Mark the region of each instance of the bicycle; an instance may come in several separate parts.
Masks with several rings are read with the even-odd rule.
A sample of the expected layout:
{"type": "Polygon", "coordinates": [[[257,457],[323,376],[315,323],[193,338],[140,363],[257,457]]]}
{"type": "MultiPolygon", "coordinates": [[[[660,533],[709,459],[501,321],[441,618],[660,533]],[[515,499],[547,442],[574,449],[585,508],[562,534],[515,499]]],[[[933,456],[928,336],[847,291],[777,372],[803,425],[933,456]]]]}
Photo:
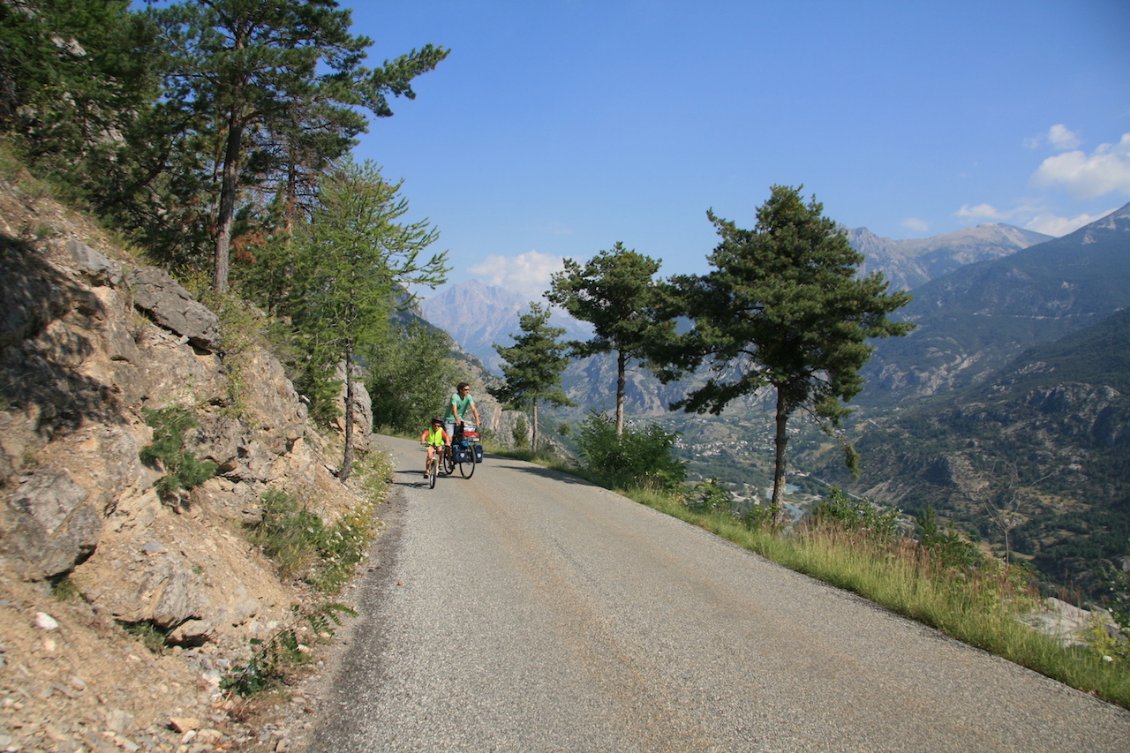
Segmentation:
{"type": "MultiPolygon", "coordinates": [[[[434,489],[440,466],[442,465],[441,456],[445,455],[443,447],[437,447],[433,453],[431,459],[426,462],[426,473],[428,480],[429,489],[434,489]]],[[[421,446],[427,448],[428,445],[421,443],[421,446]]]]}
{"type": "Polygon", "coordinates": [[[465,423],[461,428],[457,427],[450,447],[445,448],[444,457],[444,466],[447,474],[452,475],[457,464],[459,467],[461,476],[468,479],[473,476],[477,462],[477,456],[480,451],[476,449],[477,442],[474,441],[478,436],[474,426],[465,423]]]}

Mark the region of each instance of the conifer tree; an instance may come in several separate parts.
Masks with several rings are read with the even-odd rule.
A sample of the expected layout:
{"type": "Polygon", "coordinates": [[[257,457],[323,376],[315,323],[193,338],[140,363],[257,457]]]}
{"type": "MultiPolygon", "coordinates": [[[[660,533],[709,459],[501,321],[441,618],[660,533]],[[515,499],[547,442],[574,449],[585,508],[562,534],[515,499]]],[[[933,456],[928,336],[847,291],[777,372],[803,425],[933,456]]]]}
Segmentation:
{"type": "Polygon", "coordinates": [[[258,185],[254,178],[280,167],[287,175],[287,200],[293,200],[298,165],[319,169],[320,163],[340,157],[352,146],[354,137],[367,128],[362,108],[381,118],[392,114],[388,96],[415,97],[410,82],[414,77],[435,67],[447,54],[447,50],[428,45],[371,70],[362,65],[371,39],[350,34],[351,14],[334,0],[187,0],[153,11],[169,45],[165,99],[194,114],[193,127],[212,131],[218,139],[220,178],[215,202],[213,287],[220,292],[227,290],[230,254],[240,191],[249,184],[258,185]]]}
{"type": "Polygon", "coordinates": [[[412,432],[427,424],[437,405],[443,405],[450,396],[449,385],[459,381],[459,372],[449,356],[454,343],[446,333],[419,320],[414,320],[404,327],[396,326],[386,338],[365,355],[369,373],[367,385],[373,406],[374,425],[387,427],[399,431],[412,432]]]}
{"type": "Polygon", "coordinates": [[[297,293],[292,302],[291,316],[308,350],[306,386],[314,393],[315,415],[326,421],[336,412],[332,400],[339,386],[332,376],[339,364],[343,364],[346,396],[344,409],[345,447],[340,479],[348,479],[353,457],[354,365],[361,349],[380,338],[388,328],[391,311],[411,300],[403,295],[403,288],[414,285],[437,286],[446,281],[446,252],[434,254],[425,261],[421,255],[438,238],[438,232],[425,221],[401,222],[409,207],[406,199],[399,195],[401,184],[386,182],[374,162],[348,163],[333,171],[323,184],[313,217],[297,231],[297,293]]]}
{"type": "Polygon", "coordinates": [[[643,358],[652,342],[669,339],[674,334],[674,319],[661,317],[657,312],[658,290],[653,278],[659,269],[660,262],[626,248],[618,241],[611,250],[603,250],[595,257],[583,265],[571,259],[565,259],[563,272],[554,274],[546,298],[553,303],[562,306],[573,318],[593,324],[594,336],[589,341],[568,343],[572,354],[579,357],[612,352],[616,353],[617,373],[615,407],[615,437],[622,438],[624,428],[624,402],[627,368],[632,359],[643,358]]]}
{"type": "Polygon", "coordinates": [[[0,131],[21,136],[27,156],[41,167],[66,175],[69,183],[97,193],[107,163],[128,156],[120,150],[121,134],[129,129],[138,112],[148,108],[157,94],[157,74],[153,65],[155,29],[139,14],[129,11],[130,0],[0,0],[0,131]]]}
{"type": "Polygon", "coordinates": [[[538,401],[546,401],[556,405],[571,405],[561,386],[561,376],[568,361],[565,344],[558,339],[564,334],[564,328],[548,326],[550,311],[536,302],[531,302],[528,312],[519,317],[520,333],[514,336],[514,345],[507,347],[495,344],[494,349],[506,361],[502,366],[505,383],[495,387],[488,387],[488,392],[501,403],[515,410],[529,410],[532,433],[531,447],[536,453],[538,445],[538,401]]]}
{"type": "MultiPolygon", "coordinates": [[[[880,273],[857,276],[863,257],[851,247],[844,232],[822,213],[824,207],[813,198],[806,205],[798,188],[775,185],[768,200],[757,211],[757,225],[749,231],[707,212],[722,240],[708,258],[713,270],[704,276],[683,276],[671,280],[681,296],[685,312],[694,319],[694,328],[682,342],[681,370],[708,363],[710,378],[676,405],[689,411],[719,413],[732,401],[767,386],[775,390],[775,446],[772,508],[775,521],[781,523],[781,498],[785,483],[788,420],[797,409],[806,408],[831,431],[849,411],[843,405],[863,388],[860,372],[873,350],[868,339],[907,334],[913,325],[891,321],[886,316],[909,302],[905,292],[887,293],[888,283],[880,273]]],[[[855,460],[849,447],[849,463],[855,460]]]]}

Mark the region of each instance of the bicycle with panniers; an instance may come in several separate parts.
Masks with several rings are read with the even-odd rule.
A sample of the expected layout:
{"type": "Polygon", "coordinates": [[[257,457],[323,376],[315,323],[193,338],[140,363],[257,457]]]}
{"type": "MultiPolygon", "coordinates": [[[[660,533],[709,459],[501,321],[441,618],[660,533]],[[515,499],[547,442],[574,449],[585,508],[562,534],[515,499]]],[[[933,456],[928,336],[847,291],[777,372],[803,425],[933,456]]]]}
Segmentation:
{"type": "Polygon", "coordinates": [[[456,426],[450,446],[450,452],[444,455],[444,466],[448,475],[453,474],[457,465],[463,478],[471,478],[474,473],[476,465],[483,461],[483,449],[477,427],[466,422],[462,422],[456,426]]]}

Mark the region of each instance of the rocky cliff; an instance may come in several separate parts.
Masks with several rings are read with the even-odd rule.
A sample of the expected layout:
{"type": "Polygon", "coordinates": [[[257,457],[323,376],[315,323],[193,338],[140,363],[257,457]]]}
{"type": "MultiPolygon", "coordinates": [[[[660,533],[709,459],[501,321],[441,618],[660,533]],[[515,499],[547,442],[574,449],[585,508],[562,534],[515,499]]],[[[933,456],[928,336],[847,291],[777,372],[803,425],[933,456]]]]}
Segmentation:
{"type": "MultiPolygon", "coordinates": [[[[294,620],[292,610],[309,598],[300,585],[280,580],[274,567],[246,537],[246,526],[262,516],[261,497],[266,490],[285,491],[328,522],[359,505],[361,492],[335,478],[339,438],[319,434],[307,420],[306,408],[273,355],[249,342],[235,342],[216,316],[167,275],[138,262],[87,221],[34,192],[0,181],[0,552],[0,750],[243,750],[276,748],[268,730],[240,729],[232,717],[233,701],[219,686],[232,665],[248,660],[252,639],[264,640],[294,620]],[[181,407],[196,425],[185,435],[186,450],[201,462],[215,463],[215,475],[192,489],[162,496],[154,486],[170,469],[140,458],[155,437],[145,411],[181,407]],[[165,648],[153,653],[136,635],[159,635],[165,648]]],[[[366,442],[371,432],[364,409],[355,436],[366,442]]]]}

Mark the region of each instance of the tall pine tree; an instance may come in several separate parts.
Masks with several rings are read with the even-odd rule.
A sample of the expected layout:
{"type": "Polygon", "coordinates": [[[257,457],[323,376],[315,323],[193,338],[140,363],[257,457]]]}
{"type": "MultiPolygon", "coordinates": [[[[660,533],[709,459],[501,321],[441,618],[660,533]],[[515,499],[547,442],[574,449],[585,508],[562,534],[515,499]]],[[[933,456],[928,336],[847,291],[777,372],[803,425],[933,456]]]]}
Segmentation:
{"type": "Polygon", "coordinates": [[[212,129],[217,137],[219,180],[214,219],[213,288],[222,292],[228,288],[229,259],[240,194],[255,175],[281,170],[287,174],[284,192],[289,201],[296,197],[297,166],[312,167],[344,155],[367,125],[362,108],[381,118],[392,114],[388,96],[415,97],[410,82],[414,77],[435,67],[448,54],[446,49],[426,45],[370,71],[362,64],[372,40],[350,34],[351,14],[334,0],[188,0],[153,11],[153,18],[163,28],[168,46],[165,100],[194,114],[194,127],[212,129]]]}
{"type": "Polygon", "coordinates": [[[652,343],[670,339],[674,332],[674,319],[661,316],[657,309],[659,291],[653,279],[661,263],[626,247],[618,241],[610,251],[603,251],[583,265],[571,259],[564,260],[564,271],[553,275],[547,300],[564,308],[573,318],[593,324],[594,336],[587,341],[569,343],[571,352],[579,357],[611,352],[616,354],[617,374],[615,401],[615,434],[618,439],[624,435],[624,403],[627,369],[632,360],[643,358],[652,343]]]}
{"type": "Polygon", "coordinates": [[[528,312],[519,317],[520,333],[514,336],[514,345],[507,347],[495,344],[494,348],[505,362],[502,366],[505,383],[495,387],[488,387],[489,393],[507,407],[518,410],[529,411],[532,429],[531,447],[536,453],[538,446],[538,412],[539,400],[558,405],[571,405],[561,386],[561,376],[568,362],[565,344],[559,339],[565,333],[563,328],[548,326],[550,311],[537,303],[531,303],[528,312]]]}
{"type": "Polygon", "coordinates": [[[707,275],[673,278],[695,327],[684,341],[683,368],[708,362],[710,377],[676,406],[690,411],[720,413],[730,401],[768,386],[775,390],[775,446],[772,506],[775,521],[780,523],[786,470],[787,422],[796,410],[805,408],[832,430],[848,411],[843,405],[862,389],[861,370],[873,350],[868,339],[907,334],[912,325],[890,321],[886,316],[910,301],[905,292],[887,293],[888,284],[879,272],[862,278],[857,275],[863,260],[834,221],[823,216],[823,206],[813,198],[805,204],[798,188],[772,186],[770,198],[758,209],[755,229],[747,230],[707,212],[722,240],[708,259],[713,269],[707,275]]]}

